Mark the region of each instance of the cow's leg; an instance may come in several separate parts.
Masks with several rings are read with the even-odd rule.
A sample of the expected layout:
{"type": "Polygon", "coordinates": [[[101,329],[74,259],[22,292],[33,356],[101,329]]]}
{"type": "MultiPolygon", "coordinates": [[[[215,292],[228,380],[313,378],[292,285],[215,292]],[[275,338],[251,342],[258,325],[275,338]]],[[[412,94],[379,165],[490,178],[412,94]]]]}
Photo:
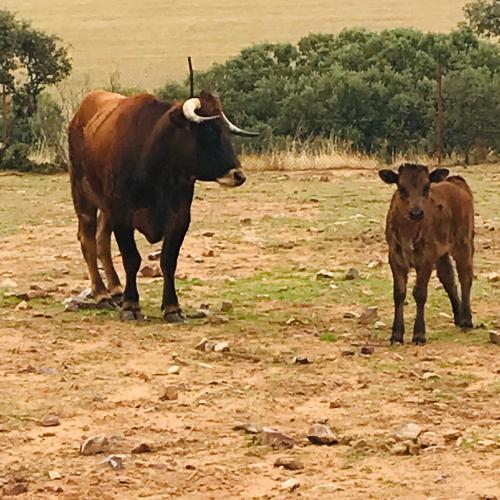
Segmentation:
{"type": "Polygon", "coordinates": [[[394,319],[392,329],[392,334],[390,340],[391,344],[398,343],[404,344],[404,304],[406,296],[407,283],[408,269],[403,266],[394,258],[390,254],[389,261],[393,277],[393,289],[394,311],[394,319]]]}
{"type": "Polygon", "coordinates": [[[123,293],[120,281],[113,264],[111,253],[111,240],[112,226],[109,216],[102,212],[99,213],[97,224],[97,253],[105,272],[107,283],[107,287],[111,295],[113,302],[120,304],[123,299],[123,293]]]}
{"type": "Polygon", "coordinates": [[[139,303],[139,297],[136,280],[137,273],[140,267],[141,257],[137,249],[134,237],[134,228],[117,223],[113,223],[113,229],[119,249],[121,253],[126,275],[126,283],[123,295],[123,301],[122,310],[120,316],[122,320],[131,320],[140,319],[141,315],[139,303]]]}
{"type": "Polygon", "coordinates": [[[464,331],[473,328],[471,307],[470,302],[470,295],[473,277],[473,252],[472,248],[465,245],[455,257],[457,271],[461,287],[461,321],[460,325],[464,331]]]}
{"type": "Polygon", "coordinates": [[[175,287],[175,274],[179,252],[190,223],[190,211],[192,196],[192,192],[189,197],[169,219],[168,223],[165,228],[161,257],[161,267],[164,278],[163,298],[162,303],[163,318],[167,322],[174,323],[183,321],[182,311],[179,305],[175,287]]]}
{"type": "Polygon", "coordinates": [[[427,298],[428,288],[428,284],[432,271],[432,265],[424,264],[416,268],[417,274],[416,283],[413,290],[413,294],[417,307],[416,319],[414,325],[412,342],[417,345],[422,345],[426,343],[425,312],[425,305],[427,298]]]}
{"type": "Polygon", "coordinates": [[[455,325],[460,326],[461,322],[461,313],[460,309],[461,307],[456,285],[453,267],[449,255],[447,254],[437,260],[437,275],[449,297],[451,304],[454,317],[454,321],[455,325]]]}

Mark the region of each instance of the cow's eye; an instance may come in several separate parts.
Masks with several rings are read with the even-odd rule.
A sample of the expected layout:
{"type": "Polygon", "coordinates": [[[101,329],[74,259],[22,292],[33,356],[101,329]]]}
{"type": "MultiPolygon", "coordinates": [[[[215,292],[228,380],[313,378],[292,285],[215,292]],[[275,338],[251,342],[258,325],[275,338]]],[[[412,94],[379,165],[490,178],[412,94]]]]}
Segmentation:
{"type": "Polygon", "coordinates": [[[408,191],[403,187],[399,187],[399,193],[402,198],[407,198],[408,196],[408,191]]]}

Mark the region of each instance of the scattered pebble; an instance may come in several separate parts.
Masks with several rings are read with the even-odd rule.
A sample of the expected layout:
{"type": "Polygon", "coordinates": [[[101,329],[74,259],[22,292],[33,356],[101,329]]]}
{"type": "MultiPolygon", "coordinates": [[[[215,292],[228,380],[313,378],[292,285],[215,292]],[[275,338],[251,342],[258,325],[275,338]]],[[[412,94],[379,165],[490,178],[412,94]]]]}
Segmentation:
{"type": "Polygon", "coordinates": [[[373,355],[375,351],[375,349],[373,346],[369,345],[363,345],[361,349],[361,354],[366,355],[373,355]]]}
{"type": "Polygon", "coordinates": [[[59,426],[60,424],[60,420],[58,416],[56,415],[46,415],[39,421],[39,425],[43,426],[44,427],[48,427],[59,426]]]}
{"type": "Polygon", "coordinates": [[[333,279],[334,277],[334,273],[326,270],[324,269],[322,269],[316,273],[316,279],[333,279]]]}
{"type": "Polygon", "coordinates": [[[223,301],[220,308],[220,311],[224,313],[230,312],[233,308],[233,303],[229,301],[223,301]]]}
{"type": "Polygon", "coordinates": [[[159,260],[161,257],[161,249],[160,249],[153,252],[148,255],[148,260],[152,261],[159,260]]]}
{"type": "Polygon", "coordinates": [[[262,427],[260,425],[252,423],[245,423],[241,424],[238,424],[233,427],[233,430],[242,430],[246,432],[248,434],[258,434],[262,431],[262,427]]]}
{"type": "Polygon", "coordinates": [[[152,450],[150,445],[144,442],[143,442],[131,450],[131,453],[134,454],[150,453],[152,450]]]}
{"type": "Polygon", "coordinates": [[[168,374],[179,374],[180,372],[180,367],[178,365],[174,365],[170,367],[169,367],[167,371],[168,374]]]}
{"type": "Polygon", "coordinates": [[[284,448],[286,449],[294,447],[295,442],[293,438],[287,435],[276,429],[268,427],[263,427],[260,434],[262,444],[271,446],[273,448],[284,448]]]}
{"type": "Polygon", "coordinates": [[[282,483],[280,487],[281,490],[292,491],[300,487],[300,482],[294,478],[290,478],[282,483]]]}
{"type": "Polygon", "coordinates": [[[338,438],[333,432],[329,426],[325,424],[315,423],[310,428],[308,432],[307,438],[312,444],[323,445],[327,445],[329,446],[338,443],[338,438]]]}
{"type": "Polygon", "coordinates": [[[500,345],[500,333],[495,330],[490,330],[489,333],[490,342],[495,344],[500,345]]]}
{"type": "Polygon", "coordinates": [[[94,436],[86,439],[81,443],[80,448],[80,454],[85,455],[93,455],[97,454],[102,453],[108,450],[109,446],[109,441],[105,434],[94,436]]]}
{"type": "Polygon", "coordinates": [[[309,364],[312,362],[305,356],[294,356],[293,359],[293,363],[303,365],[309,364]]]}
{"type": "Polygon", "coordinates": [[[408,441],[406,440],[416,441],[419,435],[422,433],[423,429],[417,424],[411,422],[405,424],[397,430],[392,433],[393,437],[400,441],[408,441]]]}
{"type": "Polygon", "coordinates": [[[304,469],[304,464],[300,461],[292,458],[284,457],[280,457],[276,459],[274,463],[274,467],[282,467],[287,470],[295,471],[299,470],[304,469]]]}
{"type": "Polygon", "coordinates": [[[378,319],[379,318],[378,313],[378,307],[376,306],[371,306],[373,307],[368,307],[364,309],[359,317],[359,323],[365,325],[371,324],[375,323],[378,319]]]}
{"type": "Polygon", "coordinates": [[[108,464],[111,468],[116,470],[123,469],[123,462],[126,457],[126,455],[110,455],[100,462],[102,464],[108,464]]]}
{"type": "Polygon", "coordinates": [[[162,276],[162,272],[160,266],[156,264],[152,264],[150,265],[146,265],[140,270],[140,274],[145,277],[152,278],[160,277],[162,276]]]}
{"type": "Polygon", "coordinates": [[[16,305],[15,310],[18,311],[28,310],[32,308],[32,307],[25,299],[18,304],[16,305]]]}
{"type": "Polygon", "coordinates": [[[350,268],[345,275],[345,279],[348,280],[355,280],[359,278],[360,276],[359,271],[355,268],[350,268]]]}
{"type": "Polygon", "coordinates": [[[51,480],[55,480],[62,479],[62,476],[60,472],[55,470],[51,470],[53,471],[48,471],[48,475],[51,480]]]}
{"type": "Polygon", "coordinates": [[[229,352],[230,350],[229,343],[227,342],[218,342],[220,343],[216,343],[213,348],[213,351],[218,353],[229,352]]]}
{"type": "Polygon", "coordinates": [[[168,401],[177,400],[178,398],[179,390],[177,385],[170,385],[165,388],[165,392],[164,393],[160,398],[161,401],[168,401]]]}

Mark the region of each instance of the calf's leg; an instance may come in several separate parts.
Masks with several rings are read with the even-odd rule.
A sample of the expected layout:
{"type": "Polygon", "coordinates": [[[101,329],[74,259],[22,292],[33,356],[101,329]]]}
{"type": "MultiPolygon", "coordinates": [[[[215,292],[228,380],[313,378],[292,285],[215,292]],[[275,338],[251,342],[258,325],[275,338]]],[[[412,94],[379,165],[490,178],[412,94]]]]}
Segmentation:
{"type": "Polygon", "coordinates": [[[451,261],[450,256],[447,254],[438,259],[436,266],[437,268],[437,275],[449,297],[451,304],[454,317],[454,321],[455,325],[460,326],[461,322],[461,306],[455,282],[454,270],[451,261]]]}
{"type": "Polygon", "coordinates": [[[392,329],[392,334],[390,340],[391,344],[398,343],[404,344],[404,304],[406,297],[407,283],[408,269],[403,266],[390,255],[389,260],[393,277],[393,288],[394,310],[394,319],[392,329]]]}
{"type": "Polygon", "coordinates": [[[473,261],[472,259],[473,251],[471,247],[466,246],[462,250],[455,258],[459,280],[461,285],[461,321],[460,325],[464,331],[473,328],[471,306],[470,301],[470,297],[473,275],[473,261]]]}
{"type": "Polygon", "coordinates": [[[413,291],[413,295],[416,302],[417,308],[416,318],[415,320],[413,332],[412,342],[417,345],[422,345],[426,343],[425,312],[425,304],[427,299],[428,285],[432,270],[432,265],[425,264],[416,268],[417,274],[416,283],[413,291]]]}
{"type": "Polygon", "coordinates": [[[113,223],[113,231],[121,253],[126,275],[126,283],[123,296],[123,301],[122,310],[120,316],[122,320],[131,320],[140,319],[141,315],[139,303],[139,295],[136,281],[137,273],[140,267],[141,261],[141,257],[137,249],[134,237],[134,228],[126,226],[117,223],[113,223]]]}

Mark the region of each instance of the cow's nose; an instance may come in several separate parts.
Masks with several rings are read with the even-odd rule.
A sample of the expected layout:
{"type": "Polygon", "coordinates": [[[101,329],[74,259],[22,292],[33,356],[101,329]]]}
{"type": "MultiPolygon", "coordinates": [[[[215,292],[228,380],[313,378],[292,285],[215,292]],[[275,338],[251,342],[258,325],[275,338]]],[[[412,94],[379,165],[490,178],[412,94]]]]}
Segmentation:
{"type": "Polygon", "coordinates": [[[424,215],[424,211],[422,209],[418,208],[419,209],[414,209],[410,210],[410,218],[413,220],[419,220],[423,219],[424,215]]]}
{"type": "Polygon", "coordinates": [[[238,169],[234,172],[234,174],[235,186],[239,186],[243,184],[246,180],[246,178],[242,171],[238,169]]]}

